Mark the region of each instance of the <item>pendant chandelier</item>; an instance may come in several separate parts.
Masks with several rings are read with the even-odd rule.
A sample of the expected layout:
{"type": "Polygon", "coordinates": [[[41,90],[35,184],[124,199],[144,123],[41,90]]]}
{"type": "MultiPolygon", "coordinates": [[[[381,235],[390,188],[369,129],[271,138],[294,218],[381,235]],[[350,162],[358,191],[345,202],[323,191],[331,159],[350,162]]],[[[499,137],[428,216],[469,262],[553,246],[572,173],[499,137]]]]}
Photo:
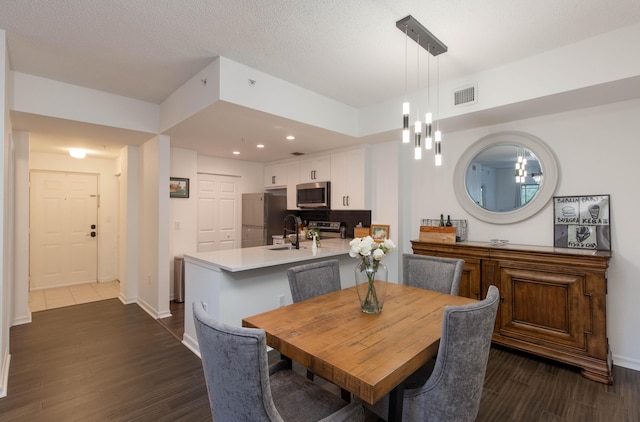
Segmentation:
{"type": "Polygon", "coordinates": [[[520,184],[524,183],[527,176],[527,167],[526,150],[523,148],[517,148],[515,168],[515,180],[516,184],[520,184]]]}
{"type": "MultiPolygon", "coordinates": [[[[419,77],[420,73],[419,60],[420,46],[430,54],[437,58],[437,80],[436,117],[439,117],[439,55],[447,51],[447,47],[414,18],[410,15],[396,22],[396,27],[405,33],[405,100],[402,106],[403,122],[402,143],[410,143],[410,104],[407,97],[407,64],[408,41],[409,37],[416,42],[418,47],[417,70],[417,88],[419,97],[419,77]]],[[[435,144],[435,165],[439,167],[442,163],[442,151],[441,147],[442,135],[439,129],[439,120],[435,121],[436,129],[432,139],[433,114],[430,110],[430,68],[429,55],[427,55],[427,110],[424,121],[424,148],[430,151],[435,144]]],[[[414,132],[414,158],[419,161],[422,157],[422,148],[421,143],[423,128],[419,115],[419,106],[418,104],[414,132]]]]}

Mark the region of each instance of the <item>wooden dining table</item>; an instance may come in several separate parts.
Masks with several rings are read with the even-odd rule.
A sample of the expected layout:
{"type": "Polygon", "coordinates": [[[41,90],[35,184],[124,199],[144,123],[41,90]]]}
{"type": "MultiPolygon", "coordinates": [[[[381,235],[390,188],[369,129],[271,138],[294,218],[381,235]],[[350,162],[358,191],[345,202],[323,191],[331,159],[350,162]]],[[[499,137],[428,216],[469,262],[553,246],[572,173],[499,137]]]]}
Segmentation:
{"type": "Polygon", "coordinates": [[[463,305],[476,302],[476,300],[397,284],[389,282],[382,312],[378,314],[366,314],[361,311],[357,293],[354,286],[246,318],[241,322],[244,327],[259,328],[265,330],[267,344],[285,356],[308,368],[314,373],[372,405],[390,393],[388,421],[402,420],[403,382],[413,373],[436,355],[441,335],[444,306],[463,305]]]}

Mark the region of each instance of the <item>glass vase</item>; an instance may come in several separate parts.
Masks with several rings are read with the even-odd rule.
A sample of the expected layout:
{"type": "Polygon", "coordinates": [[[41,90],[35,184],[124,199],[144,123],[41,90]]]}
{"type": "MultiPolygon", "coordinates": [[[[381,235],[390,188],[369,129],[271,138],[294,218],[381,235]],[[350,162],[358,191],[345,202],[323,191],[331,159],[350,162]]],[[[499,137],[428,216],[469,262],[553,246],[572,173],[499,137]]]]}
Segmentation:
{"type": "Polygon", "coordinates": [[[388,270],[386,266],[380,261],[376,261],[371,254],[362,258],[355,268],[356,287],[362,311],[368,314],[379,314],[382,310],[386,294],[388,270]]]}

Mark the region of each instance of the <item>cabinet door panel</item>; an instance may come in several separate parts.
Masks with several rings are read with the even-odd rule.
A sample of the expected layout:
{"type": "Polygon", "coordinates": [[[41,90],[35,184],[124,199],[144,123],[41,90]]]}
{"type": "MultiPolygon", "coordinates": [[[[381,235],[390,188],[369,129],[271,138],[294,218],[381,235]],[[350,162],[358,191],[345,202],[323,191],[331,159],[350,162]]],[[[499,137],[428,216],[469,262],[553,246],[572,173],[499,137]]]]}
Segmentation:
{"type": "Polygon", "coordinates": [[[287,163],[286,167],[287,187],[287,209],[291,210],[298,209],[297,204],[297,185],[300,181],[300,164],[298,160],[293,162],[287,163]]]}
{"type": "Polygon", "coordinates": [[[541,344],[549,343],[557,347],[567,347],[586,351],[587,347],[586,333],[591,331],[589,324],[590,319],[584,316],[590,314],[589,299],[584,290],[584,277],[579,275],[552,273],[530,269],[507,268],[501,267],[500,272],[501,293],[504,299],[501,308],[501,323],[500,334],[541,344]]]}
{"type": "Polygon", "coordinates": [[[287,180],[286,177],[286,164],[274,164],[265,166],[264,171],[264,186],[266,189],[275,188],[279,188],[286,187],[287,180]]]}
{"type": "Polygon", "coordinates": [[[316,182],[323,181],[329,181],[331,178],[331,168],[330,155],[323,155],[305,159],[300,160],[300,183],[316,182]]]}
{"type": "Polygon", "coordinates": [[[467,297],[479,300],[481,299],[480,282],[480,267],[478,263],[473,263],[465,261],[461,278],[460,285],[459,296],[467,297]]]}

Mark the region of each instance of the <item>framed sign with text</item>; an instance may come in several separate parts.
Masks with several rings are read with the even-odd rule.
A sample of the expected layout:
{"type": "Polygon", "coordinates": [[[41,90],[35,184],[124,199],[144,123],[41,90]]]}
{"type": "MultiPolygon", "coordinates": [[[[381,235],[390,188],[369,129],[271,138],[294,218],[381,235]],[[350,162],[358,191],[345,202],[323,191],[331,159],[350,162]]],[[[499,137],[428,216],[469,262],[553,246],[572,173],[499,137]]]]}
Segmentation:
{"type": "Polygon", "coordinates": [[[610,195],[591,195],[589,196],[570,196],[554,197],[554,247],[601,250],[611,251],[610,228],[610,195]]]}

